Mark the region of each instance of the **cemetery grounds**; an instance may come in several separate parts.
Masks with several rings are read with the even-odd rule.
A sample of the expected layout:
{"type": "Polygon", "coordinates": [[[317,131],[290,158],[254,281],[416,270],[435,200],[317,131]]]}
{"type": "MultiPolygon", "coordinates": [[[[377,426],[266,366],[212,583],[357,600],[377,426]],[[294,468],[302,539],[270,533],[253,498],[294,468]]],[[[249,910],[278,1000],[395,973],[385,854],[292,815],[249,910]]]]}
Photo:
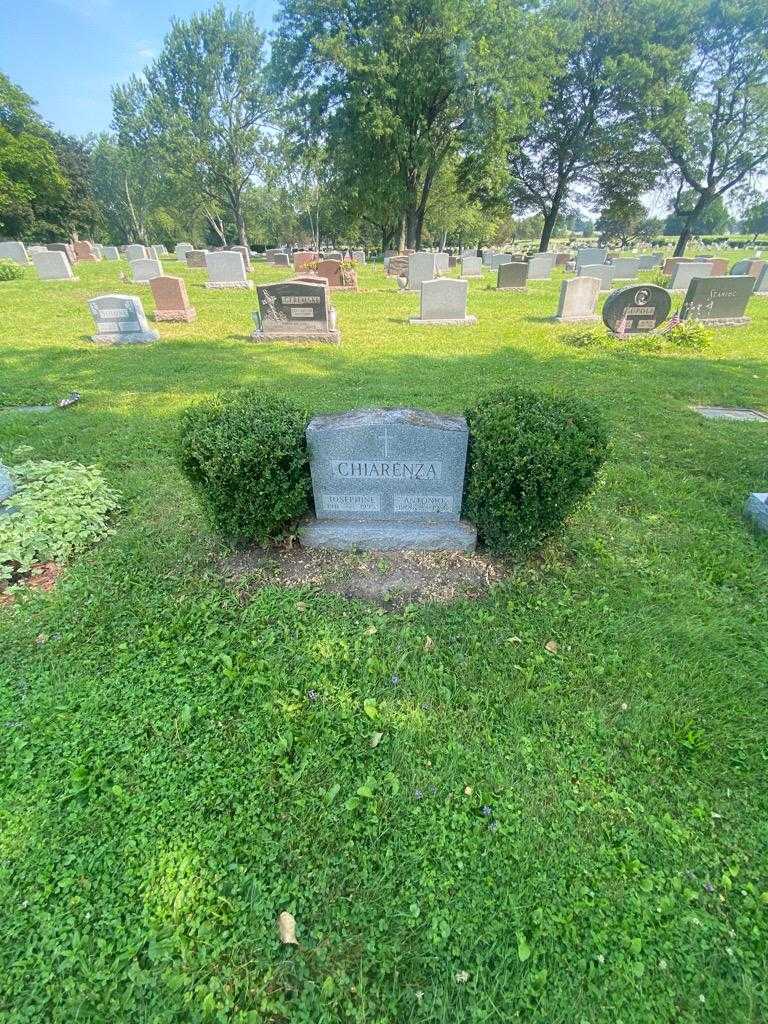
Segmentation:
{"type": "MultiPolygon", "coordinates": [[[[747,493],[768,488],[768,422],[707,421],[689,409],[694,403],[768,408],[768,300],[750,299],[747,328],[718,330],[705,351],[651,350],[640,342],[580,348],[563,343],[574,327],[552,324],[562,273],[518,293],[494,292],[495,273],[470,283],[468,310],[480,321],[472,328],[410,328],[419,295],[400,294],[378,264],[359,269],[360,293],[335,293],[342,347],[248,343],[255,293],[204,290],[205,273],[168,260],[165,272],[185,277],[197,322],[159,325],[162,341],[152,346],[95,347],[86,299],[114,291],[140,295],[151,315],[150,288],[117,283],[119,263],[76,264],[77,283],[39,282],[30,267],[21,281],[0,284],[0,406],[47,403],[77,389],[81,403],[51,414],[0,412],[0,459],[69,459],[99,466],[123,498],[115,535],[67,568],[51,593],[30,592],[0,613],[0,1019],[11,1022],[532,1022],[761,1021],[768,1017],[768,801],[767,797],[768,547],[740,519],[747,493]],[[410,605],[392,612],[313,589],[235,587],[221,577],[221,550],[173,459],[173,439],[180,411],[207,396],[246,384],[289,397],[314,412],[400,404],[459,413],[491,387],[513,382],[586,396],[600,407],[613,441],[599,486],[557,539],[480,600],[410,605]],[[275,921],[282,910],[296,917],[298,946],[280,944],[275,921]]],[[[256,283],[288,278],[291,272],[256,264],[256,283]]]]}

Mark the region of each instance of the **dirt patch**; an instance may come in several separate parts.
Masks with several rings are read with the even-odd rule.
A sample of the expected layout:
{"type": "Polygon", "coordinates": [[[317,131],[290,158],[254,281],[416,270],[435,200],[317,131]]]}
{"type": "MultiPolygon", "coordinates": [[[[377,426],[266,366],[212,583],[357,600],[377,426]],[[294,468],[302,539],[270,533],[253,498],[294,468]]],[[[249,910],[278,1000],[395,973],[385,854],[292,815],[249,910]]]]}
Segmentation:
{"type": "Polygon", "coordinates": [[[11,587],[15,588],[21,586],[27,589],[36,589],[48,592],[52,590],[63,570],[62,566],[54,562],[36,563],[29,572],[14,574],[9,585],[0,584],[0,606],[7,606],[13,604],[16,594],[9,591],[11,587]]]}
{"type": "Polygon", "coordinates": [[[321,592],[370,602],[391,610],[398,610],[409,604],[431,602],[445,603],[461,598],[477,599],[511,575],[511,567],[486,555],[451,552],[388,551],[348,552],[307,549],[294,545],[275,548],[250,547],[219,561],[219,568],[227,583],[236,588],[243,599],[265,586],[310,587],[321,592]]]}

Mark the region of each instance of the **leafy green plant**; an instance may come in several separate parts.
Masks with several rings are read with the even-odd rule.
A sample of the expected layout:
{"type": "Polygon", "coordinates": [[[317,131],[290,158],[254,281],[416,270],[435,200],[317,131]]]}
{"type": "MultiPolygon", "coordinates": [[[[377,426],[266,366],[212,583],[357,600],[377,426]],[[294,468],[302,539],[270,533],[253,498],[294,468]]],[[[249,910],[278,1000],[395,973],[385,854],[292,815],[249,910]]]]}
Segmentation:
{"type": "Polygon", "coordinates": [[[64,562],[112,533],[109,516],[118,508],[119,500],[96,467],[65,462],[29,461],[11,467],[11,475],[18,489],[6,503],[13,513],[0,516],[0,583],[6,583],[29,571],[35,563],[47,561],[64,562]]]}
{"type": "Polygon", "coordinates": [[[713,338],[713,333],[698,321],[689,319],[674,322],[658,335],[665,343],[676,348],[699,351],[711,345],[713,338]]]}
{"type": "Polygon", "coordinates": [[[561,339],[564,344],[579,348],[604,348],[615,344],[616,338],[602,327],[582,326],[563,335],[561,339]]]}
{"type": "Polygon", "coordinates": [[[239,543],[257,540],[263,543],[284,535],[309,508],[310,482],[305,436],[308,414],[284,399],[267,395],[256,389],[243,389],[225,398],[218,398],[187,410],[183,415],[178,440],[178,453],[181,467],[200,497],[215,529],[227,538],[239,543]]]}
{"type": "Polygon", "coordinates": [[[21,279],[24,275],[24,268],[12,260],[6,259],[0,259],[0,282],[11,281],[21,279]]]}
{"type": "Polygon", "coordinates": [[[525,551],[537,545],[547,536],[557,530],[578,500],[589,491],[606,456],[607,434],[598,413],[580,399],[568,397],[551,397],[516,385],[489,393],[466,413],[470,432],[465,508],[468,517],[476,524],[480,538],[490,549],[498,552],[525,551]]]}

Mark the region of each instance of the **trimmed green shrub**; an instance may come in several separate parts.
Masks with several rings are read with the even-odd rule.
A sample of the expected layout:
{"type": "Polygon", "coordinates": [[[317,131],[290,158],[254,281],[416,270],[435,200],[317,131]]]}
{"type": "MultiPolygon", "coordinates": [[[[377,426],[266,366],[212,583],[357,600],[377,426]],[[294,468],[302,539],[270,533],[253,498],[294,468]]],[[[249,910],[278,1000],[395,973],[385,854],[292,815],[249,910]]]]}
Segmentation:
{"type": "Polygon", "coordinates": [[[558,529],[579,499],[589,491],[606,456],[607,433],[600,417],[591,406],[577,398],[547,396],[515,385],[490,392],[466,413],[470,434],[464,506],[466,515],[477,527],[480,540],[491,550],[501,553],[524,552],[533,548],[558,529]]]}
{"type": "Polygon", "coordinates": [[[18,464],[8,468],[17,490],[5,503],[14,513],[0,516],[0,584],[27,573],[36,562],[63,562],[113,533],[109,525],[110,516],[118,507],[118,495],[111,490],[96,467],[64,462],[39,461],[18,464]]]}
{"type": "Polygon", "coordinates": [[[21,279],[24,275],[24,271],[23,267],[12,260],[6,259],[0,259],[0,282],[4,282],[21,279]]]}
{"type": "Polygon", "coordinates": [[[308,414],[284,399],[266,395],[257,389],[243,389],[191,408],[183,414],[178,443],[180,466],[198,494],[215,530],[231,541],[241,544],[256,540],[262,543],[284,536],[308,510],[311,487],[305,436],[308,414]]]}

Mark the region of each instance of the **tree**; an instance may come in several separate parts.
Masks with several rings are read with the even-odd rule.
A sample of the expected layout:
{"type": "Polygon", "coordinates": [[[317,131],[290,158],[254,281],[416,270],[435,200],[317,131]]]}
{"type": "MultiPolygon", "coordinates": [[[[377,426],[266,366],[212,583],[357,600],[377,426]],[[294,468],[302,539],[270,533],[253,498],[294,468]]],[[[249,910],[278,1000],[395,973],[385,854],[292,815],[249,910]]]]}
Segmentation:
{"type": "Polygon", "coordinates": [[[692,233],[718,233],[728,230],[731,218],[722,198],[718,196],[699,212],[694,222],[690,218],[698,200],[698,194],[693,190],[685,190],[680,192],[675,196],[672,213],[667,216],[664,226],[664,235],[678,235],[684,230],[686,225],[690,223],[692,233]]]}
{"type": "Polygon", "coordinates": [[[594,226],[603,244],[619,244],[624,248],[636,241],[650,241],[662,233],[663,225],[659,219],[649,217],[644,205],[638,199],[616,198],[601,214],[594,226]]]}
{"type": "Polygon", "coordinates": [[[38,117],[33,99],[12,83],[8,77],[0,72],[0,232],[15,238],[32,237],[36,232],[45,234],[47,225],[66,202],[69,189],[49,137],[51,129],[38,117]]]}
{"type": "Polygon", "coordinates": [[[264,83],[264,34],[258,30],[252,14],[236,11],[228,14],[221,3],[210,11],[192,16],[188,21],[173,21],[159,57],[144,72],[143,78],[134,75],[126,85],[113,89],[114,120],[120,143],[140,146],[153,144],[163,148],[167,162],[175,167],[175,174],[186,174],[189,184],[206,202],[209,222],[216,224],[217,209],[227,210],[232,218],[240,244],[248,245],[244,206],[245,195],[269,157],[268,129],[274,108],[264,83]]]}
{"type": "Polygon", "coordinates": [[[683,55],[669,87],[657,94],[648,124],[674,168],[676,187],[674,211],[682,219],[675,255],[683,255],[693,233],[701,227],[703,215],[709,206],[768,165],[768,0],[701,0],[689,27],[692,45],[688,56],[683,55]],[[691,206],[683,203],[687,192],[695,197],[691,206]]]}
{"type": "Polygon", "coordinates": [[[94,143],[92,138],[81,139],[58,132],[53,132],[52,145],[63,174],[68,182],[68,192],[61,211],[60,220],[63,233],[68,237],[77,238],[81,235],[87,238],[97,237],[104,225],[104,217],[94,191],[94,186],[91,174],[91,153],[94,143]]]}
{"type": "Polygon", "coordinates": [[[492,147],[501,134],[520,129],[538,102],[545,80],[547,58],[537,41],[534,20],[513,0],[283,0],[273,49],[272,74],[290,113],[294,137],[311,145],[323,143],[337,166],[336,180],[343,187],[356,188],[360,212],[366,204],[385,237],[393,221],[400,226],[400,243],[418,248],[432,188],[443,164],[452,155],[492,147]]]}
{"type": "Polygon", "coordinates": [[[554,0],[547,12],[559,67],[541,112],[525,133],[509,139],[509,200],[518,210],[538,210],[544,218],[539,250],[546,252],[558,217],[578,189],[601,192],[606,203],[620,196],[634,197],[653,183],[659,171],[660,157],[643,125],[642,109],[645,97],[656,82],[666,80],[683,39],[684,23],[678,23],[680,5],[661,0],[554,0]]]}
{"type": "Polygon", "coordinates": [[[759,234],[768,233],[768,199],[762,199],[755,197],[744,211],[742,223],[742,229],[753,235],[752,242],[756,240],[759,234]]]}

